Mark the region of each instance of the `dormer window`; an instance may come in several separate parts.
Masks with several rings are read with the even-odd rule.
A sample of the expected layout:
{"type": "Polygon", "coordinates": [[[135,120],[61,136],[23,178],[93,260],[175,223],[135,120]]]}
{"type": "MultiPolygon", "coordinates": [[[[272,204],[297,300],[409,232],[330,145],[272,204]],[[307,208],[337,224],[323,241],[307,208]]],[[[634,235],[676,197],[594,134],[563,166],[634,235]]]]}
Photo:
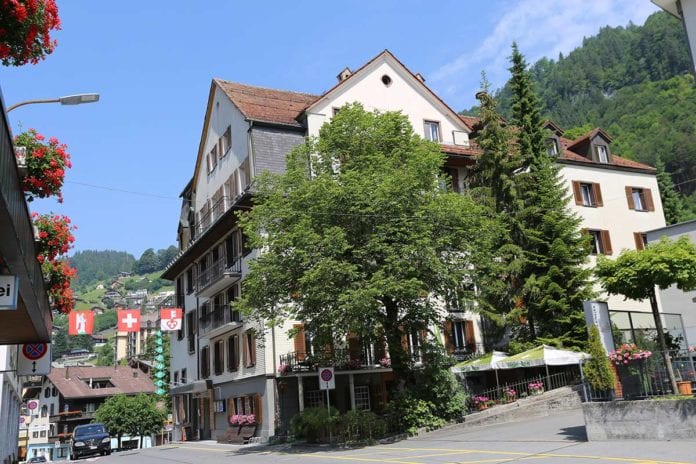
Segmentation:
{"type": "Polygon", "coordinates": [[[430,121],[426,120],[424,123],[425,135],[425,139],[430,141],[439,142],[440,140],[440,126],[439,122],[435,121],[430,121]]]}
{"type": "Polygon", "coordinates": [[[608,150],[606,146],[602,145],[597,145],[597,150],[598,160],[600,163],[607,164],[609,163],[608,154],[608,150]]]}
{"type": "Polygon", "coordinates": [[[558,157],[559,153],[558,144],[558,142],[554,137],[547,139],[546,147],[547,153],[549,156],[554,157],[558,157]]]}

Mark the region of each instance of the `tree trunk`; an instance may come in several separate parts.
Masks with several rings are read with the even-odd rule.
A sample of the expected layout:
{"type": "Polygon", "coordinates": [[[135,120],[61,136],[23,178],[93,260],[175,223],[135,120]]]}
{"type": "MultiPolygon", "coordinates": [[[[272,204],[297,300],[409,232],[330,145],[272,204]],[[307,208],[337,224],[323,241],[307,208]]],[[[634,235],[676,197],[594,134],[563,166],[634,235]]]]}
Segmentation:
{"type": "Polygon", "coordinates": [[[672,365],[671,360],[666,344],[663,327],[657,303],[654,287],[650,291],[649,298],[657,332],[657,336],[659,344],[673,390],[673,394],[678,394],[678,388],[672,365]]]}
{"type": "Polygon", "coordinates": [[[407,353],[402,346],[402,338],[405,334],[399,320],[397,302],[386,296],[383,300],[386,314],[384,320],[385,336],[388,346],[389,354],[396,385],[399,391],[403,391],[407,382],[408,374],[410,371],[410,365],[407,353]]]}

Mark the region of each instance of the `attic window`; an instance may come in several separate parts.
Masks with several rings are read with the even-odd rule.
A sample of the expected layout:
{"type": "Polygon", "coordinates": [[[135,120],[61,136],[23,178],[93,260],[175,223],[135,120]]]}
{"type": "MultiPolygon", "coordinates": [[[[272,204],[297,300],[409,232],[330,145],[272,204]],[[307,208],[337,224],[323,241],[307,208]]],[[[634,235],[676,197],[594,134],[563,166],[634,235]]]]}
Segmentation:
{"type": "Polygon", "coordinates": [[[112,383],[110,378],[85,378],[81,380],[86,384],[92,389],[110,388],[114,388],[114,384],[112,383]]]}
{"type": "Polygon", "coordinates": [[[385,74],[381,78],[381,80],[384,85],[388,87],[391,85],[392,81],[391,77],[390,76],[385,74]]]}
{"type": "Polygon", "coordinates": [[[606,146],[602,145],[598,145],[597,148],[598,161],[601,163],[607,164],[609,162],[608,159],[608,151],[606,146]]]}
{"type": "Polygon", "coordinates": [[[548,139],[547,140],[546,146],[547,154],[552,157],[557,157],[559,153],[557,141],[555,138],[552,137],[548,139]]]}

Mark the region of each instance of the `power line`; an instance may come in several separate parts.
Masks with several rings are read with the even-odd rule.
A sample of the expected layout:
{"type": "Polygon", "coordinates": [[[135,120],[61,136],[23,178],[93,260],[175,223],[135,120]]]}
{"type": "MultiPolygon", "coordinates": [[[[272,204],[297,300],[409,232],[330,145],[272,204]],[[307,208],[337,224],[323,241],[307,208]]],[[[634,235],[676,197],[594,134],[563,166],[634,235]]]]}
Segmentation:
{"type": "Polygon", "coordinates": [[[129,194],[142,196],[153,197],[162,199],[175,200],[179,200],[179,197],[174,197],[151,193],[145,192],[141,192],[106,186],[100,185],[91,184],[82,182],[74,181],[66,181],[66,183],[78,185],[92,188],[129,194]]]}

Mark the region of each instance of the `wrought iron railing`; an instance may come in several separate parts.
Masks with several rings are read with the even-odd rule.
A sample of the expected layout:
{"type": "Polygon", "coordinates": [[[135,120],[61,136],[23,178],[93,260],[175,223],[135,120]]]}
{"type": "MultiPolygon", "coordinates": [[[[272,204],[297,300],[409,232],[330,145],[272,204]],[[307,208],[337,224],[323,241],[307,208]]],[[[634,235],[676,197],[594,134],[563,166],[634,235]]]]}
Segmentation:
{"type": "Polygon", "coordinates": [[[369,367],[388,367],[388,365],[384,360],[384,356],[375,355],[375,350],[363,350],[359,353],[346,349],[328,349],[324,351],[315,353],[297,352],[291,352],[280,356],[280,365],[279,372],[282,374],[315,371],[320,367],[331,366],[338,370],[354,370],[369,367]],[[380,364],[381,360],[384,365],[380,364]]]}
{"type": "Polygon", "coordinates": [[[217,282],[226,275],[241,274],[242,261],[241,256],[235,259],[229,266],[225,255],[224,253],[207,268],[199,273],[197,280],[197,286],[196,291],[200,292],[204,290],[217,282]]]}
{"type": "Polygon", "coordinates": [[[462,347],[454,347],[449,354],[451,354],[458,362],[465,361],[472,359],[476,357],[485,353],[485,346],[481,343],[468,343],[462,347]]]}
{"type": "Polygon", "coordinates": [[[226,324],[233,322],[242,322],[240,311],[233,311],[229,305],[216,305],[212,311],[204,315],[199,318],[199,330],[201,334],[207,333],[226,324]]]}
{"type": "Polygon", "coordinates": [[[482,402],[485,397],[487,401],[497,404],[512,402],[518,399],[543,393],[544,392],[579,383],[579,376],[567,371],[563,371],[546,376],[540,375],[528,378],[518,382],[501,384],[497,387],[476,392],[470,392],[470,408],[475,409],[478,403],[482,402]]]}

